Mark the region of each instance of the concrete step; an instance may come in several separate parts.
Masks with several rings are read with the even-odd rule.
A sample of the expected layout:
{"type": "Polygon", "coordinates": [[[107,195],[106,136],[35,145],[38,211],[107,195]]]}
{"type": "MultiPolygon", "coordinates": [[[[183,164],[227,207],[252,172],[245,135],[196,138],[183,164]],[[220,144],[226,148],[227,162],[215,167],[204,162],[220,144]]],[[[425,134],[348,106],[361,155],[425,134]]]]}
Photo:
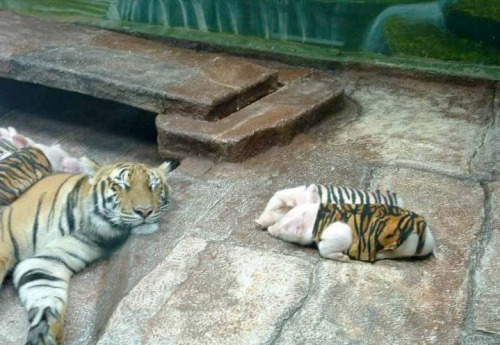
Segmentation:
{"type": "Polygon", "coordinates": [[[293,79],[276,92],[261,99],[225,118],[215,122],[209,122],[184,117],[179,114],[159,115],[156,119],[160,154],[164,157],[182,157],[190,155],[196,155],[207,156],[232,161],[239,161],[256,154],[274,145],[287,143],[298,133],[321,120],[324,116],[331,113],[340,108],[342,101],[343,89],[338,81],[329,74],[315,72],[293,79]]]}
{"type": "Polygon", "coordinates": [[[81,93],[130,105],[142,109],[158,113],[173,113],[205,120],[215,120],[230,114],[275,90],[277,86],[277,71],[239,59],[172,47],[161,43],[103,30],[47,21],[27,16],[21,16],[8,11],[0,11],[0,77],[13,79],[81,93]]]}

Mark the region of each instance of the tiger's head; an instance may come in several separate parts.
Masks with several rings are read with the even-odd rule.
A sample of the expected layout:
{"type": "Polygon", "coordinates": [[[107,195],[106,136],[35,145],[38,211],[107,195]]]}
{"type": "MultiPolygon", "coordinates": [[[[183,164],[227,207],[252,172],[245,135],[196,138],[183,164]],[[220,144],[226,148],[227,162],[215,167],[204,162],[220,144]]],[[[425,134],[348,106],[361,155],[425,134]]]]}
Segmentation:
{"type": "Polygon", "coordinates": [[[149,167],[143,164],[133,163],[120,163],[112,165],[101,166],[85,157],[82,160],[86,172],[90,175],[89,182],[92,187],[92,194],[94,206],[94,211],[112,225],[120,228],[129,229],[134,233],[144,234],[156,231],[159,227],[158,223],[162,212],[168,205],[170,193],[170,187],[167,182],[167,176],[174,169],[173,162],[166,162],[155,168],[149,167]]]}

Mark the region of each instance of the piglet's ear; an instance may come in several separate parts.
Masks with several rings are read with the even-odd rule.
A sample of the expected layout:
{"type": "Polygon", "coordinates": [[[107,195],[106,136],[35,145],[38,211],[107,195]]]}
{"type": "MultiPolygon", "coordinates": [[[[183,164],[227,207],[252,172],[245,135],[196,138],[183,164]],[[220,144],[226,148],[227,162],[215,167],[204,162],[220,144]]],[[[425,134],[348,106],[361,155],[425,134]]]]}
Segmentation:
{"type": "Polygon", "coordinates": [[[9,131],[7,130],[9,129],[4,128],[0,128],[0,138],[4,138],[9,139],[11,138],[11,135],[9,131]]]}
{"type": "Polygon", "coordinates": [[[91,176],[94,176],[96,173],[101,167],[101,166],[87,157],[85,156],[83,156],[80,160],[81,164],[82,162],[82,167],[85,173],[86,173],[91,176]]]}
{"type": "Polygon", "coordinates": [[[16,134],[12,136],[12,140],[14,144],[17,148],[22,148],[28,146],[28,139],[25,137],[21,135],[16,134]]]}
{"type": "Polygon", "coordinates": [[[18,134],[17,130],[13,127],[8,127],[8,130],[11,136],[17,135],[18,134]]]}
{"type": "Polygon", "coordinates": [[[314,184],[312,184],[306,188],[305,195],[305,199],[306,203],[320,203],[319,193],[318,188],[318,186],[314,184]]]}

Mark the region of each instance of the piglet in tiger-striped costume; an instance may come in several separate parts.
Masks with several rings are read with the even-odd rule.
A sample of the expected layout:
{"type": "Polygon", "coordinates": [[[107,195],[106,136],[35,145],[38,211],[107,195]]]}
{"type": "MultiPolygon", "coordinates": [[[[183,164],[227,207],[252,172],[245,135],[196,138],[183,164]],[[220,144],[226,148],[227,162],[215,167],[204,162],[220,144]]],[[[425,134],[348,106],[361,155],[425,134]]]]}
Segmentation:
{"type": "Polygon", "coordinates": [[[274,194],[267,204],[265,209],[256,222],[260,228],[265,229],[279,221],[284,215],[294,207],[309,203],[321,203],[322,205],[333,204],[364,204],[368,205],[375,204],[384,204],[403,207],[403,201],[394,192],[377,190],[373,192],[359,190],[354,188],[328,185],[312,184],[298,187],[280,190],[274,194]]]}
{"type": "Polygon", "coordinates": [[[372,262],[376,260],[417,256],[425,256],[431,253],[434,247],[434,238],[428,225],[422,217],[410,211],[395,206],[379,205],[333,204],[325,205],[317,204],[307,204],[296,207],[289,212],[276,224],[268,228],[270,234],[286,241],[305,245],[316,244],[323,257],[340,261],[350,261],[350,258],[372,262]]]}
{"type": "Polygon", "coordinates": [[[79,173],[84,172],[84,166],[78,159],[71,157],[63,150],[59,144],[49,146],[38,143],[27,137],[18,133],[16,129],[12,127],[0,128],[0,160],[3,160],[16,153],[20,149],[29,147],[38,149],[49,159],[51,166],[51,171],[56,172],[79,173]]]}

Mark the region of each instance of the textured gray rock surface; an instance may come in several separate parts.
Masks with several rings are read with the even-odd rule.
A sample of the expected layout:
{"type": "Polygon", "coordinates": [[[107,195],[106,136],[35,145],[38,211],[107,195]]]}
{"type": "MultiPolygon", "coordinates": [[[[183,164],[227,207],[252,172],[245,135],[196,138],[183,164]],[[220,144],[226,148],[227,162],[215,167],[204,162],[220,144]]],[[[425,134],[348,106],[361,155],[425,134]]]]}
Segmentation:
{"type": "Polygon", "coordinates": [[[483,190],[478,184],[459,182],[453,179],[436,176],[430,173],[404,169],[382,168],[373,174],[372,187],[382,186],[399,192],[403,197],[407,207],[427,216],[435,235],[437,243],[437,258],[423,261],[385,261],[370,265],[363,263],[355,263],[347,265],[322,260],[317,267],[315,287],[304,306],[284,328],[279,344],[322,344],[326,343],[393,344],[423,343],[450,344],[460,336],[461,320],[465,312],[467,289],[467,266],[472,240],[476,237],[481,227],[481,216],[483,200],[483,190]],[[395,332],[393,328],[404,329],[404,332],[395,332]]]}
{"type": "Polygon", "coordinates": [[[473,321],[472,325],[475,329],[486,333],[490,333],[500,335],[500,249],[500,183],[496,182],[490,186],[491,200],[486,218],[487,220],[485,231],[484,248],[480,248],[484,251],[479,261],[479,267],[474,278],[476,286],[473,298],[473,321]]]}
{"type": "MultiPolygon", "coordinates": [[[[162,220],[161,230],[151,236],[133,237],[115,257],[91,267],[73,279],[67,316],[65,344],[305,344],[500,344],[498,325],[499,268],[498,263],[499,181],[488,158],[483,166],[475,161],[483,152],[498,153],[493,132],[495,84],[477,82],[461,83],[364,72],[336,72],[349,97],[343,110],[294,139],[289,145],[274,148],[242,163],[216,163],[195,157],[185,160],[171,176],[175,199],[162,220]],[[437,257],[415,261],[409,260],[343,264],[321,259],[315,248],[302,247],[280,241],[255,228],[253,221],[276,189],[312,182],[331,183],[361,188],[385,187],[398,191],[408,207],[424,215],[433,227],[437,242],[437,257]]],[[[85,154],[104,162],[120,160],[138,160],[156,164],[161,160],[156,151],[154,119],[142,112],[77,95],[0,80],[0,126],[13,125],[36,139],[49,143],[59,141],[74,154],[85,154]]],[[[26,316],[11,285],[7,284],[0,292],[0,344],[22,344],[27,330],[26,316]]]]}
{"type": "Polygon", "coordinates": [[[155,269],[136,285],[120,303],[110,320],[105,333],[98,344],[142,343],[147,344],[256,344],[267,343],[277,335],[277,326],[295,310],[299,307],[308,292],[312,266],[304,260],[282,255],[278,255],[225,244],[210,244],[201,239],[187,237],[180,241],[166,258],[155,269]]]}

